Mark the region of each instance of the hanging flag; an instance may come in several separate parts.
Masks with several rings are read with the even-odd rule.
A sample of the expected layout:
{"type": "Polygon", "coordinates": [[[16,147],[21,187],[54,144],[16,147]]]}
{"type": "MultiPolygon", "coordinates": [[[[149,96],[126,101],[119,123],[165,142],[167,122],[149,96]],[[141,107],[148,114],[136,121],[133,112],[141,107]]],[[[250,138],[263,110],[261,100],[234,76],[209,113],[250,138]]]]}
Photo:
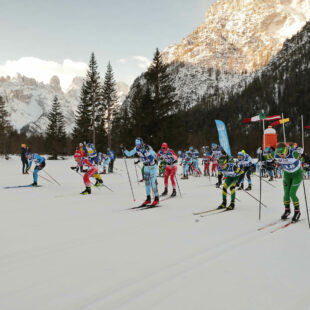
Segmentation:
{"type": "Polygon", "coordinates": [[[259,115],[243,120],[243,123],[247,123],[260,121],[265,120],[263,121],[268,121],[281,119],[281,116],[280,115],[266,116],[262,113],[259,114],[259,115]]]}
{"type": "Polygon", "coordinates": [[[259,114],[259,115],[249,118],[243,120],[243,124],[244,123],[256,122],[264,119],[267,117],[262,113],[259,114]]]}
{"type": "Polygon", "coordinates": [[[290,119],[288,118],[284,119],[281,119],[275,122],[271,123],[270,127],[271,126],[273,127],[281,124],[284,124],[290,121],[290,119]]]}
{"type": "Polygon", "coordinates": [[[310,129],[310,126],[304,126],[305,129],[310,129]]]}
{"type": "Polygon", "coordinates": [[[231,153],[229,141],[227,133],[225,123],[219,120],[215,120],[219,136],[219,140],[220,144],[223,148],[227,154],[231,156],[231,153]]]}

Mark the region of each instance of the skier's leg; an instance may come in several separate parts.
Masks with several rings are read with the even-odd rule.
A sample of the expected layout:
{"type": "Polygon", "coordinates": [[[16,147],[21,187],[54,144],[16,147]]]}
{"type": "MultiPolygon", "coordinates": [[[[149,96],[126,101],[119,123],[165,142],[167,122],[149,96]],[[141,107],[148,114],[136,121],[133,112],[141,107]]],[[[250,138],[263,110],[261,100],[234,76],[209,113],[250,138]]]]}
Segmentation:
{"type": "Polygon", "coordinates": [[[150,174],[150,170],[149,168],[151,167],[145,166],[144,169],[144,175],[145,183],[146,193],[147,197],[150,197],[151,193],[151,185],[150,174]]]}

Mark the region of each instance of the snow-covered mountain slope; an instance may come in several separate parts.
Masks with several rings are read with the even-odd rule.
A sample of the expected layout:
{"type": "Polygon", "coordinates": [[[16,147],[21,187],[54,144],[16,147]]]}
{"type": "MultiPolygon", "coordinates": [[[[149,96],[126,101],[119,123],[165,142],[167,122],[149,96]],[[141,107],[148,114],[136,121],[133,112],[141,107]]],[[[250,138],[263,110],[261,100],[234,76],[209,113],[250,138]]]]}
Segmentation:
{"type": "MultiPolygon", "coordinates": [[[[206,96],[215,106],[219,101],[218,96],[227,98],[229,94],[241,92],[253,79],[253,73],[265,66],[281,49],[285,40],[296,34],[306,23],[310,18],[310,0],[271,0],[267,1],[257,0],[218,0],[207,10],[205,20],[193,33],[186,37],[178,44],[173,45],[162,51],[162,57],[169,66],[169,70],[179,100],[186,109],[201,102],[206,96]]],[[[139,76],[138,81],[143,85],[144,79],[139,76]]],[[[125,102],[130,103],[132,91],[125,102]]],[[[134,88],[135,83],[131,86],[134,88]]]]}
{"type": "MultiPolygon", "coordinates": [[[[74,114],[77,109],[79,102],[80,91],[83,81],[83,77],[75,77],[66,92],[63,92],[60,86],[60,82],[57,76],[52,77],[49,84],[39,83],[35,79],[26,77],[19,74],[14,77],[0,77],[0,95],[3,96],[7,104],[7,109],[10,115],[10,120],[14,128],[18,130],[25,130],[31,133],[44,133],[47,125],[47,117],[55,95],[57,96],[61,104],[65,118],[67,132],[70,133],[74,125],[74,114]]],[[[119,98],[119,102],[122,102],[128,91],[128,86],[122,82],[118,82],[117,87],[119,98]]]]}
{"type": "MultiPolygon", "coordinates": [[[[302,186],[297,193],[301,203],[301,222],[272,233],[281,223],[259,232],[259,227],[278,219],[283,212],[283,192],[281,179],[273,182],[274,188],[263,182],[262,193],[263,201],[269,208],[262,207],[262,220],[258,221],[258,203],[245,192],[237,190],[236,210],[206,217],[195,216],[191,213],[217,207],[221,202],[221,191],[213,186],[217,179],[204,177],[178,181],[183,196],[161,202],[161,207],[148,210],[127,210],[134,205],[123,159],[115,161],[115,165],[120,174],[104,175],[105,183],[115,191],[94,188],[91,196],[83,196],[79,194],[83,189],[83,180],[68,167],[73,165],[73,159],[61,161],[47,161],[46,166],[40,174],[47,178],[44,170],[48,171],[63,186],[54,185],[39,177],[40,188],[3,189],[4,186],[30,184],[33,175],[20,175],[20,157],[9,161],[0,158],[0,171],[5,177],[0,178],[1,203],[0,208],[0,275],[0,309],[7,310],[147,310],[200,310],[204,309],[221,310],[307,310],[310,305],[309,263],[310,251],[310,237],[302,186]]],[[[145,186],[133,181],[133,189],[138,202],[145,200],[145,186]]],[[[254,177],[252,195],[259,197],[259,178],[254,177]]],[[[135,176],[134,160],[127,160],[130,176],[135,176]]],[[[164,189],[163,178],[158,178],[158,184],[160,192],[164,189]]],[[[308,197],[310,196],[310,180],[305,180],[308,197]]]]}
{"type": "Polygon", "coordinates": [[[217,0],[207,11],[205,21],[191,34],[185,38],[178,44],[170,46],[162,53],[164,58],[167,63],[178,62],[218,69],[222,71],[238,72],[239,73],[256,71],[268,63],[272,57],[281,49],[283,44],[286,39],[291,37],[299,31],[310,18],[310,0],[271,0],[267,1],[255,0],[217,0]]]}

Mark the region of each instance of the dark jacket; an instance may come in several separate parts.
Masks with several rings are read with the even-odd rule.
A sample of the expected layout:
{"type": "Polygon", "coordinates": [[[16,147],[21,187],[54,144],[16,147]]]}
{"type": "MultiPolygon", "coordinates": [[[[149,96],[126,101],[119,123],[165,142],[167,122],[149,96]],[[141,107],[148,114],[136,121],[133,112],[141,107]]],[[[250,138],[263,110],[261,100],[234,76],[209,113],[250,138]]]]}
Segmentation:
{"type": "Polygon", "coordinates": [[[27,149],[25,148],[21,148],[21,160],[23,161],[27,161],[26,152],[27,154],[27,149]]]}

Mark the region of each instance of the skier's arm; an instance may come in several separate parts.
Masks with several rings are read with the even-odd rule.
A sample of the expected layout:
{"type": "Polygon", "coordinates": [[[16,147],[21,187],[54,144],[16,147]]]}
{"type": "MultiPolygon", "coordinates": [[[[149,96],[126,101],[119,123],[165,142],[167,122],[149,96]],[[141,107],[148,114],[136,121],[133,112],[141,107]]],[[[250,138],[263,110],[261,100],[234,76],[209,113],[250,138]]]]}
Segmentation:
{"type": "MultiPolygon", "coordinates": [[[[136,154],[137,152],[136,147],[130,151],[126,150],[124,150],[124,154],[128,157],[130,157],[136,154]]],[[[156,153],[155,156],[156,158],[156,153]]]]}

